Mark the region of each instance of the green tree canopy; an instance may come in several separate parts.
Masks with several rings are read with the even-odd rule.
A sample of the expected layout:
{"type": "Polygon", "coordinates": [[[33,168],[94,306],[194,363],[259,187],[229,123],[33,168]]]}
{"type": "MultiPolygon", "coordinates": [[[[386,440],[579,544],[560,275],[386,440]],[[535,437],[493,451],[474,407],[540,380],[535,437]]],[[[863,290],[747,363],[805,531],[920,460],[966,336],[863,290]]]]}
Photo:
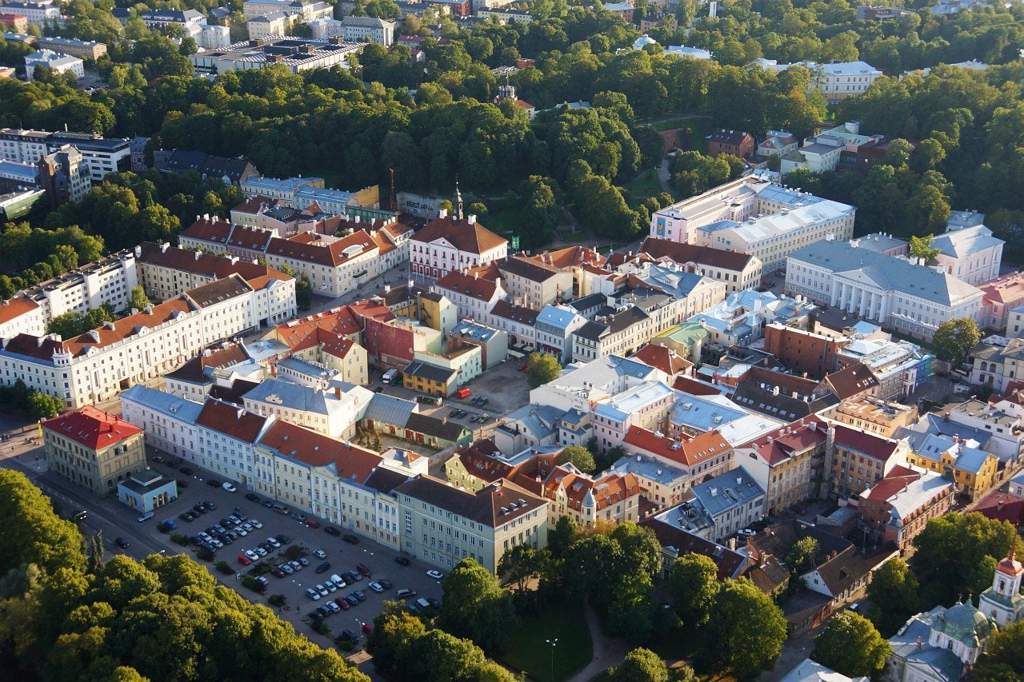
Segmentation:
{"type": "Polygon", "coordinates": [[[949,320],[940,324],[933,335],[932,344],[937,356],[941,359],[957,364],[962,361],[967,355],[980,341],[981,335],[977,324],[973,319],[967,318],[949,320]]]}
{"type": "Polygon", "coordinates": [[[720,588],[717,566],[711,558],[701,554],[689,553],[676,559],[668,569],[667,582],[673,607],[685,626],[691,630],[708,622],[720,588]]]}
{"type": "Polygon", "coordinates": [[[834,615],[816,639],[814,649],[811,655],[814,660],[838,672],[851,677],[871,677],[881,672],[890,653],[890,646],[870,621],[859,614],[847,610],[834,615]]]}
{"type": "Polygon", "coordinates": [[[517,620],[509,594],[501,585],[496,577],[473,559],[467,558],[459,562],[443,579],[444,596],[440,613],[440,624],[447,631],[470,638],[481,646],[491,650],[498,649],[517,620]]]}
{"type": "Polygon", "coordinates": [[[571,463],[582,472],[590,474],[595,472],[596,467],[593,455],[585,448],[581,446],[566,446],[559,455],[557,459],[557,464],[571,463]]]}
{"type": "Polygon", "coordinates": [[[868,587],[868,594],[871,605],[869,616],[884,636],[892,636],[913,614],[920,612],[919,587],[918,580],[904,560],[897,557],[886,562],[875,572],[868,587]]]}
{"type": "Polygon", "coordinates": [[[779,655],[787,635],[786,621],[780,609],[774,604],[769,596],[763,593],[747,579],[733,580],[725,581],[719,593],[708,626],[709,641],[714,643],[714,651],[707,652],[740,678],[748,677],[771,666],[779,655]]]}
{"type": "Polygon", "coordinates": [[[606,678],[610,682],[669,682],[670,678],[668,669],[664,661],[654,652],[645,648],[635,648],[628,652],[623,662],[610,671],[606,678]]]}
{"type": "Polygon", "coordinates": [[[527,364],[527,370],[528,382],[532,388],[548,383],[558,377],[561,371],[561,367],[557,359],[553,354],[534,352],[528,357],[527,364]]]}

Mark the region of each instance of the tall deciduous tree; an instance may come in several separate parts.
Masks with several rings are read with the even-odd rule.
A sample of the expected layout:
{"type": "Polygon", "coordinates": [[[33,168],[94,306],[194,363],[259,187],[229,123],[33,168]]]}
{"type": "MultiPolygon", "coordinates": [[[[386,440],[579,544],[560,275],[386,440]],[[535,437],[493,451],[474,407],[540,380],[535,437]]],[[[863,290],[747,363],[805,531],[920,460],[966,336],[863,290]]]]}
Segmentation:
{"type": "Polygon", "coordinates": [[[667,582],[672,601],[673,607],[685,626],[691,630],[707,623],[716,600],[720,586],[717,566],[711,558],[701,554],[689,553],[676,559],[669,568],[667,582]]]}
{"type": "Polygon", "coordinates": [[[816,638],[812,658],[816,661],[850,677],[871,677],[881,672],[890,653],[890,646],[870,621],[857,613],[847,610],[833,616],[825,628],[816,638]]]}
{"type": "Polygon", "coordinates": [[[747,579],[733,580],[726,580],[719,592],[709,625],[709,642],[713,642],[714,650],[712,654],[739,678],[749,677],[770,666],[779,655],[787,635],[786,621],[781,611],[766,594],[762,592],[747,579]]]}
{"type": "Polygon", "coordinates": [[[444,596],[440,614],[440,623],[444,629],[458,635],[468,637],[481,646],[490,650],[498,649],[516,619],[509,594],[501,585],[496,577],[474,560],[468,558],[462,560],[445,577],[443,583],[444,596]]]}
{"type": "Polygon", "coordinates": [[[868,588],[868,594],[871,605],[869,616],[884,636],[891,636],[914,614],[920,611],[919,588],[918,580],[904,560],[900,558],[894,558],[881,566],[874,574],[868,588]]]}
{"type": "Polygon", "coordinates": [[[977,323],[971,318],[963,318],[946,321],[940,324],[933,335],[932,344],[938,358],[957,364],[965,358],[968,352],[977,345],[981,337],[977,323]]]}
{"type": "Polygon", "coordinates": [[[528,357],[527,364],[527,368],[528,382],[532,388],[548,383],[558,377],[561,371],[561,367],[557,359],[554,355],[546,353],[533,353],[528,357]]]}
{"type": "Polygon", "coordinates": [[[593,473],[596,467],[593,455],[585,448],[581,446],[566,446],[558,456],[557,461],[559,464],[570,463],[580,470],[585,473],[593,473]]]}

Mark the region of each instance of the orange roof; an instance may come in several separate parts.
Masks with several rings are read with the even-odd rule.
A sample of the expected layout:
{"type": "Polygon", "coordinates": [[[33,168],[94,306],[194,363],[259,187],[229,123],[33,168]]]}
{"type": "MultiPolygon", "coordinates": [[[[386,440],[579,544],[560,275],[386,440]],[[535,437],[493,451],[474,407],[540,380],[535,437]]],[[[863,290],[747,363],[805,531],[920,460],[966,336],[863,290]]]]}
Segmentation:
{"type": "Polygon", "coordinates": [[[368,253],[378,246],[365,230],[359,230],[340,239],[332,241],[323,239],[322,235],[305,232],[297,234],[285,239],[272,238],[266,254],[334,267],[338,266],[357,256],[368,253]]]}
{"type": "Polygon", "coordinates": [[[811,447],[824,443],[827,438],[827,424],[815,415],[810,415],[800,420],[779,428],[741,446],[745,448],[752,448],[770,467],[787,460],[795,453],[801,453],[811,447]]]}
{"type": "Polygon", "coordinates": [[[979,287],[984,293],[984,300],[1006,304],[1017,304],[1024,298],[1024,272],[1015,272],[987,283],[979,287]]]}
{"type": "Polygon", "coordinates": [[[45,429],[63,435],[92,450],[98,450],[125,440],[130,437],[142,433],[142,429],[122,420],[115,415],[109,414],[87,405],[81,409],[45,421],[43,425],[45,429]]]}
{"type": "Polygon", "coordinates": [[[276,421],[260,439],[260,445],[273,449],[282,455],[291,459],[313,467],[331,466],[338,477],[347,480],[363,483],[383,460],[378,454],[284,421],[276,421]]]}
{"type": "Polygon", "coordinates": [[[39,307],[35,302],[30,299],[18,296],[0,303],[0,324],[8,322],[39,307]]]}
{"type": "Polygon", "coordinates": [[[494,295],[497,289],[497,269],[493,267],[493,277],[492,270],[488,265],[481,268],[474,268],[466,273],[452,270],[437,281],[438,288],[444,289],[466,295],[484,301],[489,301],[494,295]]]}
{"type": "Polygon", "coordinates": [[[192,308],[188,301],[182,296],[158,304],[146,311],[142,311],[107,324],[63,342],[65,349],[76,357],[82,354],[89,348],[101,348],[123,340],[136,334],[140,329],[157,327],[175,318],[181,314],[187,314],[192,308]]]}
{"type": "Polygon", "coordinates": [[[482,254],[506,244],[507,240],[491,231],[477,222],[471,223],[466,220],[455,220],[450,217],[433,219],[423,228],[414,234],[413,239],[420,242],[429,243],[439,239],[444,239],[461,251],[478,254],[482,254]]]}
{"type": "Polygon", "coordinates": [[[202,219],[197,221],[183,231],[180,236],[201,240],[226,244],[232,230],[230,222],[223,220],[210,220],[202,219]]]}
{"type": "Polygon", "coordinates": [[[639,481],[634,474],[605,473],[596,479],[586,475],[577,473],[571,468],[565,465],[559,465],[552,470],[543,485],[544,496],[554,500],[559,489],[564,491],[569,506],[579,511],[588,493],[592,493],[595,501],[597,510],[601,510],[640,493],[639,481]]]}
{"type": "Polygon", "coordinates": [[[271,280],[288,280],[292,277],[273,268],[253,262],[231,257],[183,249],[163,244],[144,242],[141,246],[141,263],[202,275],[208,275],[215,278],[221,278],[237,273],[251,283],[256,280],[261,287],[271,280]]]}
{"type": "Polygon", "coordinates": [[[670,376],[674,376],[689,369],[693,364],[668,347],[648,343],[633,354],[632,358],[650,366],[661,370],[670,376]]]}
{"type": "Polygon", "coordinates": [[[266,422],[266,418],[253,412],[249,412],[239,406],[212,399],[208,399],[196,420],[198,424],[205,426],[241,441],[251,443],[256,441],[266,422]]]}
{"type": "Polygon", "coordinates": [[[637,426],[631,426],[625,437],[624,442],[657,456],[690,467],[732,449],[718,431],[709,431],[690,439],[677,440],[650,431],[637,426]]]}
{"type": "Polygon", "coordinates": [[[343,306],[336,309],[280,324],[275,328],[278,338],[294,352],[318,346],[339,337],[354,335],[361,331],[361,326],[349,306],[343,306]]]}

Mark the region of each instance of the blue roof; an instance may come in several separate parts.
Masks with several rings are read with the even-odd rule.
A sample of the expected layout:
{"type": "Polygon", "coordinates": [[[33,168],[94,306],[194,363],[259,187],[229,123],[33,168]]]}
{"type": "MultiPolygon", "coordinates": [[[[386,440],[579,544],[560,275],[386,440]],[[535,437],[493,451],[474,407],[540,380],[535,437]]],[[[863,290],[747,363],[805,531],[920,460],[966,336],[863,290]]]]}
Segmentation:
{"type": "Polygon", "coordinates": [[[962,447],[956,463],[957,468],[968,472],[977,473],[991,455],[986,451],[975,448],[962,447]]]}
{"type": "Polygon", "coordinates": [[[578,315],[574,310],[552,305],[546,305],[537,316],[536,321],[537,324],[547,324],[559,329],[565,330],[568,326],[578,315]]]}
{"type": "Polygon", "coordinates": [[[129,400],[166,415],[176,420],[190,424],[194,424],[203,408],[203,404],[185,399],[170,393],[151,388],[141,384],[137,384],[120,393],[122,400],[129,400]]]}
{"type": "Polygon", "coordinates": [[[272,377],[266,379],[246,394],[245,398],[294,410],[327,414],[329,410],[325,393],[310,387],[282,379],[272,377]]]}
{"type": "Polygon", "coordinates": [[[676,467],[668,466],[654,458],[641,455],[630,455],[622,457],[613,464],[608,470],[622,475],[630,473],[649,480],[653,480],[663,485],[668,485],[689,475],[676,467]]]}
{"type": "Polygon", "coordinates": [[[741,467],[725,473],[698,485],[693,487],[692,492],[707,513],[713,517],[717,517],[734,508],[748,503],[764,496],[764,491],[752,477],[741,467]]]}
{"type": "Polygon", "coordinates": [[[498,333],[498,330],[476,322],[471,320],[462,320],[455,327],[454,332],[466,337],[487,342],[498,333]]]}
{"type": "Polygon", "coordinates": [[[505,418],[506,421],[516,421],[534,437],[539,440],[548,437],[557,431],[559,419],[564,415],[566,411],[547,405],[526,405],[508,414],[505,418]]]}
{"type": "Polygon", "coordinates": [[[277,363],[278,368],[285,368],[299,374],[305,375],[313,378],[328,379],[336,375],[338,370],[328,368],[294,357],[289,357],[282,360],[277,363]]]}

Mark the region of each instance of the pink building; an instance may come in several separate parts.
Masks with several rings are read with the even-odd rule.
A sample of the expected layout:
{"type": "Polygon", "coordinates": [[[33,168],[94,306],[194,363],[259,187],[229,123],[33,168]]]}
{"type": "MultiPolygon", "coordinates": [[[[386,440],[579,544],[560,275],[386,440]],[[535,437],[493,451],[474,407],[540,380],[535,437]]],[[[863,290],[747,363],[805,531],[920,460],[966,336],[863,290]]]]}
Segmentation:
{"type": "Polygon", "coordinates": [[[991,281],[979,287],[984,293],[979,319],[982,327],[1001,333],[1006,331],[1008,316],[1009,311],[1024,304],[1024,272],[1015,272],[991,281]]]}

